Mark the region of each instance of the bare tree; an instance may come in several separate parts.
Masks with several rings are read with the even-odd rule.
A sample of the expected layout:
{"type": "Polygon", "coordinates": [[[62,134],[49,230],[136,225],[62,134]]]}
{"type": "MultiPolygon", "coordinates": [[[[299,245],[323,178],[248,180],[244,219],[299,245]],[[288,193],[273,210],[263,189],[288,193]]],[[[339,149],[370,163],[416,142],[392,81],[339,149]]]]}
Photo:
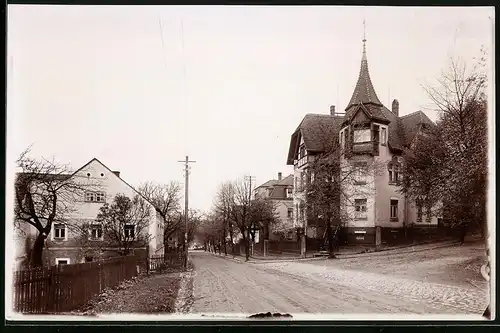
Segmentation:
{"type": "MultiPolygon", "coordinates": [[[[231,250],[234,255],[235,250],[234,243],[235,228],[236,226],[232,215],[232,211],[234,198],[234,188],[232,182],[226,182],[221,184],[215,198],[214,203],[214,215],[219,219],[221,223],[221,227],[224,239],[229,235],[231,246],[231,250]]],[[[226,243],[224,240],[224,250],[227,254],[226,243]]]]}
{"type": "Polygon", "coordinates": [[[231,189],[227,191],[227,199],[228,221],[234,224],[234,226],[241,236],[244,244],[246,261],[250,256],[250,238],[256,237],[253,232],[254,226],[258,228],[260,221],[267,220],[273,217],[272,205],[270,203],[263,200],[252,200],[251,193],[250,182],[242,181],[237,180],[226,185],[231,189]]]}
{"type": "Polygon", "coordinates": [[[137,195],[131,199],[123,194],[119,194],[114,197],[112,204],[105,203],[100,209],[95,221],[102,225],[103,239],[106,246],[121,255],[126,255],[130,254],[132,248],[139,247],[143,247],[147,245],[151,237],[149,233],[149,227],[151,222],[152,208],[141,196],[137,195]]]}
{"type": "Polygon", "coordinates": [[[463,59],[451,59],[449,68],[443,71],[436,84],[423,86],[434,106],[439,118],[435,127],[424,129],[424,133],[405,152],[404,178],[402,191],[407,195],[423,202],[429,207],[440,201],[443,205],[437,205],[442,211],[451,225],[460,227],[462,242],[468,230],[481,229],[484,238],[487,232],[486,220],[487,156],[487,108],[486,87],[487,79],[485,71],[486,53],[481,49],[481,56],[469,67],[463,59]]]}
{"type": "Polygon", "coordinates": [[[37,233],[34,243],[28,256],[28,265],[34,267],[44,266],[42,257],[46,239],[50,234],[55,223],[67,223],[71,213],[75,211],[75,203],[82,200],[86,191],[98,189],[99,183],[88,180],[83,181],[76,175],[72,174],[68,165],[63,165],[54,160],[40,159],[35,159],[29,156],[30,152],[28,147],[16,161],[20,171],[17,175],[15,182],[15,224],[22,229],[26,224],[36,229],[37,233]]]}
{"type": "Polygon", "coordinates": [[[210,252],[218,250],[217,246],[220,242],[221,232],[223,231],[222,220],[218,218],[216,213],[206,214],[200,219],[198,227],[196,230],[197,238],[203,242],[205,250],[210,252]]]}
{"type": "Polygon", "coordinates": [[[157,213],[161,216],[164,228],[164,242],[165,246],[164,248],[165,254],[168,250],[167,245],[167,240],[176,232],[178,232],[183,220],[180,207],[181,191],[180,183],[172,181],[167,184],[163,184],[152,182],[147,182],[139,186],[138,192],[140,193],[152,203],[157,213]]]}
{"type": "Polygon", "coordinates": [[[276,231],[281,231],[280,228],[282,228],[281,222],[277,213],[277,204],[272,200],[261,198],[251,201],[250,210],[250,220],[251,225],[249,229],[252,242],[255,242],[256,230],[266,230],[273,229],[276,231]]]}
{"type": "MultiPolygon", "coordinates": [[[[362,212],[358,212],[353,198],[360,196],[369,197],[374,191],[374,177],[381,172],[383,163],[373,158],[364,158],[360,155],[346,155],[349,151],[341,146],[337,136],[323,136],[327,138],[323,144],[323,151],[312,156],[302,187],[305,197],[304,203],[307,214],[301,214],[300,218],[313,221],[324,227],[330,256],[335,257],[334,252],[337,245],[337,233],[342,226],[362,212]]],[[[328,129],[324,128],[319,129],[327,133],[328,129]]]]}

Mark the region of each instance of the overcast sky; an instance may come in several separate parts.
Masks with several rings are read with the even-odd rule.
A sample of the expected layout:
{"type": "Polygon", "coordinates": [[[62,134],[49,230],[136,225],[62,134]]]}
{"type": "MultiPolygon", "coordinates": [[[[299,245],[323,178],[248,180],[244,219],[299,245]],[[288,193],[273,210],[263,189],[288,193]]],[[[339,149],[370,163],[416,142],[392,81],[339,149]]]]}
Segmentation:
{"type": "MultiPolygon", "coordinates": [[[[200,6],[192,7],[150,6],[16,6],[8,5],[8,157],[11,164],[19,153],[33,143],[32,156],[53,157],[77,169],[95,156],[112,170],[119,170],[126,181],[133,185],[150,180],[161,182],[176,180],[183,182],[183,167],[178,161],[188,156],[194,160],[190,181],[190,207],[208,210],[220,182],[252,174],[259,184],[276,177],[279,171],[285,176],[294,170],[286,164],[290,136],[306,113],[328,113],[332,103],[341,111],[346,108],[358,76],[362,49],[363,19],[366,19],[367,52],[370,74],[379,98],[389,109],[393,98],[399,99],[401,116],[425,108],[429,102],[420,85],[436,78],[451,56],[474,57],[483,44],[492,58],[494,12],[491,8],[314,7],[200,6]]],[[[428,116],[434,120],[436,116],[428,111],[428,116]]]]}

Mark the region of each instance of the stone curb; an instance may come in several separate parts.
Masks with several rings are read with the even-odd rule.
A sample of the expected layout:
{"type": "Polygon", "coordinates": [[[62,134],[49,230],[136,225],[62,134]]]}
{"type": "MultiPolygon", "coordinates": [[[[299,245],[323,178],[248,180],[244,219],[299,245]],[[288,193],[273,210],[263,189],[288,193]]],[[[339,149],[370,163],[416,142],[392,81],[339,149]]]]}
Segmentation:
{"type": "MultiPolygon", "coordinates": [[[[446,244],[437,244],[433,247],[426,247],[422,249],[415,249],[415,247],[425,245],[429,245],[436,242],[428,242],[424,243],[414,244],[410,246],[403,246],[391,248],[383,249],[377,251],[360,253],[346,254],[337,253],[335,259],[345,259],[365,257],[380,256],[390,254],[385,252],[394,251],[404,249],[409,249],[405,251],[398,252],[398,254],[405,254],[431,250],[453,246],[461,243],[457,241],[447,241],[446,244]]],[[[256,263],[257,264],[262,263],[285,262],[310,261],[323,260],[330,260],[330,258],[324,257],[291,258],[287,259],[258,259],[252,258],[248,261],[234,257],[231,255],[226,256],[217,254],[210,252],[206,252],[218,257],[231,260],[238,262],[256,263]]]]}
{"type": "Polygon", "coordinates": [[[377,251],[361,253],[349,254],[344,255],[342,254],[336,254],[337,258],[340,259],[356,258],[363,257],[380,256],[385,255],[391,253],[384,253],[387,252],[394,251],[402,249],[409,249],[405,251],[398,252],[398,254],[405,254],[424,251],[436,249],[441,248],[450,247],[458,244],[461,242],[449,242],[449,243],[437,245],[433,247],[426,247],[422,249],[416,248],[414,247],[425,245],[429,245],[434,243],[427,243],[415,244],[411,246],[397,247],[396,248],[384,249],[377,251]]]}

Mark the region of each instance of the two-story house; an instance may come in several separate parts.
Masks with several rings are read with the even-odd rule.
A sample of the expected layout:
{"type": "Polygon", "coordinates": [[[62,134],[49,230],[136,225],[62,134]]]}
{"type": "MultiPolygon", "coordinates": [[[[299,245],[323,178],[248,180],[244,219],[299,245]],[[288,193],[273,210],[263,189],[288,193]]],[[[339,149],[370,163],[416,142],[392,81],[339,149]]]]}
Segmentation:
{"type": "Polygon", "coordinates": [[[269,240],[279,240],[283,234],[287,239],[291,239],[295,238],[293,220],[293,174],[282,179],[282,173],[279,171],[277,180],[270,180],[259,186],[254,189],[254,199],[261,198],[272,201],[274,206],[277,219],[276,224],[272,226],[265,232],[269,240]]]}
{"type": "MultiPolygon", "coordinates": [[[[83,197],[71,202],[72,208],[63,223],[59,222],[53,224],[51,233],[46,239],[43,254],[44,264],[48,266],[59,264],[71,264],[95,260],[116,255],[116,249],[108,243],[104,234],[102,225],[96,222],[97,215],[101,207],[106,203],[111,203],[117,194],[125,195],[131,199],[140,194],[130,185],[120,177],[120,172],[112,170],[95,158],[71,174],[55,175],[53,177],[66,177],[66,179],[74,178],[73,182],[84,185],[91,182],[99,186],[91,187],[84,193],[83,197]],[[83,229],[78,227],[84,224],[88,226],[82,236],[83,229]]],[[[148,250],[150,254],[155,254],[157,250],[163,247],[163,227],[160,217],[152,205],[143,197],[150,212],[149,222],[147,228],[147,246],[141,245],[139,250],[144,251],[148,250]]],[[[38,235],[38,230],[26,223],[21,222],[22,233],[17,233],[18,252],[17,257],[21,259],[27,255],[33,240],[38,235]]],[[[123,236],[133,239],[138,231],[133,223],[123,225],[123,236]]]]}
{"type": "Polygon", "coordinates": [[[369,74],[366,52],[365,40],[363,40],[363,49],[358,80],[351,98],[343,114],[335,113],[335,106],[330,106],[330,114],[307,114],[291,136],[287,164],[294,166],[295,193],[294,198],[295,226],[306,228],[307,237],[320,238],[324,236],[324,226],[318,225],[316,221],[308,216],[305,203],[307,199],[304,189],[307,179],[307,168],[317,155],[325,152],[325,143],[335,137],[343,152],[340,158],[342,163],[350,163],[362,165],[382,165],[381,171],[368,171],[363,182],[357,186],[364,186],[367,191],[358,191],[353,188],[343,188],[350,200],[349,206],[344,202],[340,203],[346,214],[343,218],[343,226],[349,243],[377,244],[401,232],[404,226],[413,223],[417,226],[437,226],[437,217],[432,215],[431,210],[420,203],[411,202],[399,192],[399,181],[402,177],[401,173],[403,148],[410,147],[418,136],[425,134],[425,129],[435,124],[420,110],[400,117],[399,102],[394,99],[391,110],[384,106],[377,96],[369,74]]]}

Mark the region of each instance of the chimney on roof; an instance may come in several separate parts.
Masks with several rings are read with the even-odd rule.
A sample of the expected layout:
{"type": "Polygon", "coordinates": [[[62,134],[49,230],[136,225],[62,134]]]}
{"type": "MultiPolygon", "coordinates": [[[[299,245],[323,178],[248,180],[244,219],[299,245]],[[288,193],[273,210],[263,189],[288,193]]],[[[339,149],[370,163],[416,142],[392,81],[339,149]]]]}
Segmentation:
{"type": "Polygon", "coordinates": [[[113,171],[114,174],[118,177],[120,177],[120,171],[113,171]]]}
{"type": "Polygon", "coordinates": [[[278,180],[282,180],[282,173],[280,172],[278,172],[278,180]]]}
{"type": "Polygon", "coordinates": [[[335,115],[335,105],[331,105],[330,108],[330,115],[333,116],[335,115]]]}
{"type": "Polygon", "coordinates": [[[394,99],[392,103],[392,110],[393,114],[394,114],[399,117],[399,103],[397,99],[394,99]]]}

